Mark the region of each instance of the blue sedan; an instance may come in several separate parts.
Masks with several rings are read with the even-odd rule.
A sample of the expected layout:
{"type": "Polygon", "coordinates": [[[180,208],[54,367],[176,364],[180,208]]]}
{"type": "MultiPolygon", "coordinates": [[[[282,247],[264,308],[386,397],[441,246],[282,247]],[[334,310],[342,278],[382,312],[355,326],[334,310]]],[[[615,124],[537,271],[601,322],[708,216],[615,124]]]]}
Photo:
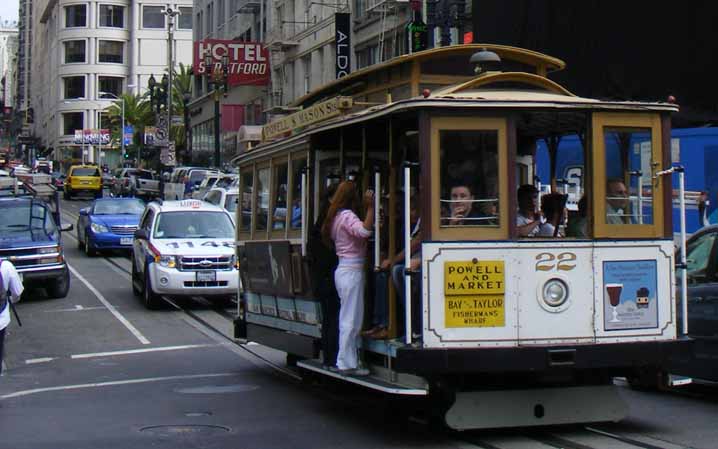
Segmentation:
{"type": "Polygon", "coordinates": [[[94,201],[91,206],[81,209],[77,224],[78,242],[79,249],[84,249],[88,256],[93,256],[100,250],[131,250],[134,231],[138,228],[140,217],[145,207],[144,201],[134,198],[102,198],[94,201]]]}

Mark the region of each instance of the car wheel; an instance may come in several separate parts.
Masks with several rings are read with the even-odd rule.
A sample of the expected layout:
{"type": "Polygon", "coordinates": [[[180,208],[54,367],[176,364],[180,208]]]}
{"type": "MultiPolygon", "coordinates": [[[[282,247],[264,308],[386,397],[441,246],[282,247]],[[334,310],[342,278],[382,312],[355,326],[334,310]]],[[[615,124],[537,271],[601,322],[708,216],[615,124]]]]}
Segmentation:
{"type": "Polygon", "coordinates": [[[70,284],[70,275],[69,270],[66,266],[63,273],[60,277],[56,278],[49,282],[46,286],[47,293],[49,297],[54,299],[65,298],[69,292],[70,284]]]}
{"type": "Polygon", "coordinates": [[[96,255],[97,254],[96,250],[92,248],[89,238],[89,236],[86,232],[84,239],[84,248],[85,252],[88,257],[92,257],[96,255]]]}
{"type": "Polygon", "coordinates": [[[77,224],[77,246],[80,251],[84,250],[84,240],[85,239],[81,238],[79,221],[77,224]]]}
{"type": "Polygon", "coordinates": [[[133,295],[137,297],[141,296],[142,292],[138,287],[136,282],[138,282],[138,274],[136,269],[134,259],[132,262],[132,270],[131,277],[132,289],[133,295]]]}
{"type": "Polygon", "coordinates": [[[143,295],[143,298],[146,308],[152,310],[158,309],[161,305],[159,296],[153,292],[148,267],[145,268],[143,295]]]}

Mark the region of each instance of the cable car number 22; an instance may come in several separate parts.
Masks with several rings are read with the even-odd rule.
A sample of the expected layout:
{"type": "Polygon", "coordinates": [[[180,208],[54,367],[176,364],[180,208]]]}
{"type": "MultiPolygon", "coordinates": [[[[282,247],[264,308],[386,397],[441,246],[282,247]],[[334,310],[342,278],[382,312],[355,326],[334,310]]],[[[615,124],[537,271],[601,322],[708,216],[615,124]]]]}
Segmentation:
{"type": "Polygon", "coordinates": [[[535,270],[538,271],[550,271],[555,269],[559,271],[572,271],[576,266],[575,262],[577,258],[575,253],[565,252],[557,255],[550,253],[541,253],[535,256],[536,261],[535,270]]]}

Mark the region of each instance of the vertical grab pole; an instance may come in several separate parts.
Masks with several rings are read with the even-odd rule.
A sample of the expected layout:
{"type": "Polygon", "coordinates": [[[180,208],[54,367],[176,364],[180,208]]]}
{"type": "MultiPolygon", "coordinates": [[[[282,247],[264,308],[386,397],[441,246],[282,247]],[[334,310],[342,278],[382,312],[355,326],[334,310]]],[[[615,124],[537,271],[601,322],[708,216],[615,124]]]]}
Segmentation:
{"type": "Polygon", "coordinates": [[[380,209],[381,183],[381,174],[377,167],[374,178],[374,230],[375,234],[374,257],[374,268],[377,272],[380,268],[380,255],[381,243],[380,220],[380,209]]]}
{"type": "Polygon", "coordinates": [[[411,239],[410,218],[410,165],[404,166],[404,277],[405,283],[404,287],[405,309],[405,343],[408,345],[412,343],[412,318],[411,283],[411,278],[409,270],[411,261],[411,252],[410,243],[411,239]]]}
{"type": "Polygon", "coordinates": [[[687,272],[686,249],[686,232],[685,209],[685,190],[684,167],[676,167],[679,177],[679,185],[680,225],[681,250],[680,252],[681,286],[682,328],[683,335],[688,335],[688,319],[687,296],[687,272]]]}
{"type": "Polygon", "coordinates": [[[307,206],[307,172],[304,168],[301,175],[301,241],[301,246],[302,256],[306,256],[306,246],[307,224],[306,220],[307,206]]]}
{"type": "Polygon", "coordinates": [[[637,196],[638,206],[637,205],[638,211],[638,218],[639,224],[643,224],[643,199],[642,190],[643,184],[641,175],[639,175],[637,188],[638,188],[637,196]]]}

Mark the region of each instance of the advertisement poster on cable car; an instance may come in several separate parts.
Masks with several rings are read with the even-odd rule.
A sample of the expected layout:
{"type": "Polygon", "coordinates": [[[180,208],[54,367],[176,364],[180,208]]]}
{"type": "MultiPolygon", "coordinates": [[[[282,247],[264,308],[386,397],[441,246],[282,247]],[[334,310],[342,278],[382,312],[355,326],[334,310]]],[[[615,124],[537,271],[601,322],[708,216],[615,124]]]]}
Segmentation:
{"type": "Polygon", "coordinates": [[[604,330],[627,330],[653,328],[658,327],[657,280],[657,265],[655,260],[641,260],[639,261],[607,261],[603,262],[604,324],[604,330]]]}
{"type": "Polygon", "coordinates": [[[262,43],[229,40],[208,39],[194,42],[193,61],[193,70],[195,75],[207,75],[208,68],[207,64],[210,60],[212,66],[209,70],[213,76],[220,78],[226,74],[228,86],[243,85],[268,85],[270,80],[269,51],[262,43]]]}

